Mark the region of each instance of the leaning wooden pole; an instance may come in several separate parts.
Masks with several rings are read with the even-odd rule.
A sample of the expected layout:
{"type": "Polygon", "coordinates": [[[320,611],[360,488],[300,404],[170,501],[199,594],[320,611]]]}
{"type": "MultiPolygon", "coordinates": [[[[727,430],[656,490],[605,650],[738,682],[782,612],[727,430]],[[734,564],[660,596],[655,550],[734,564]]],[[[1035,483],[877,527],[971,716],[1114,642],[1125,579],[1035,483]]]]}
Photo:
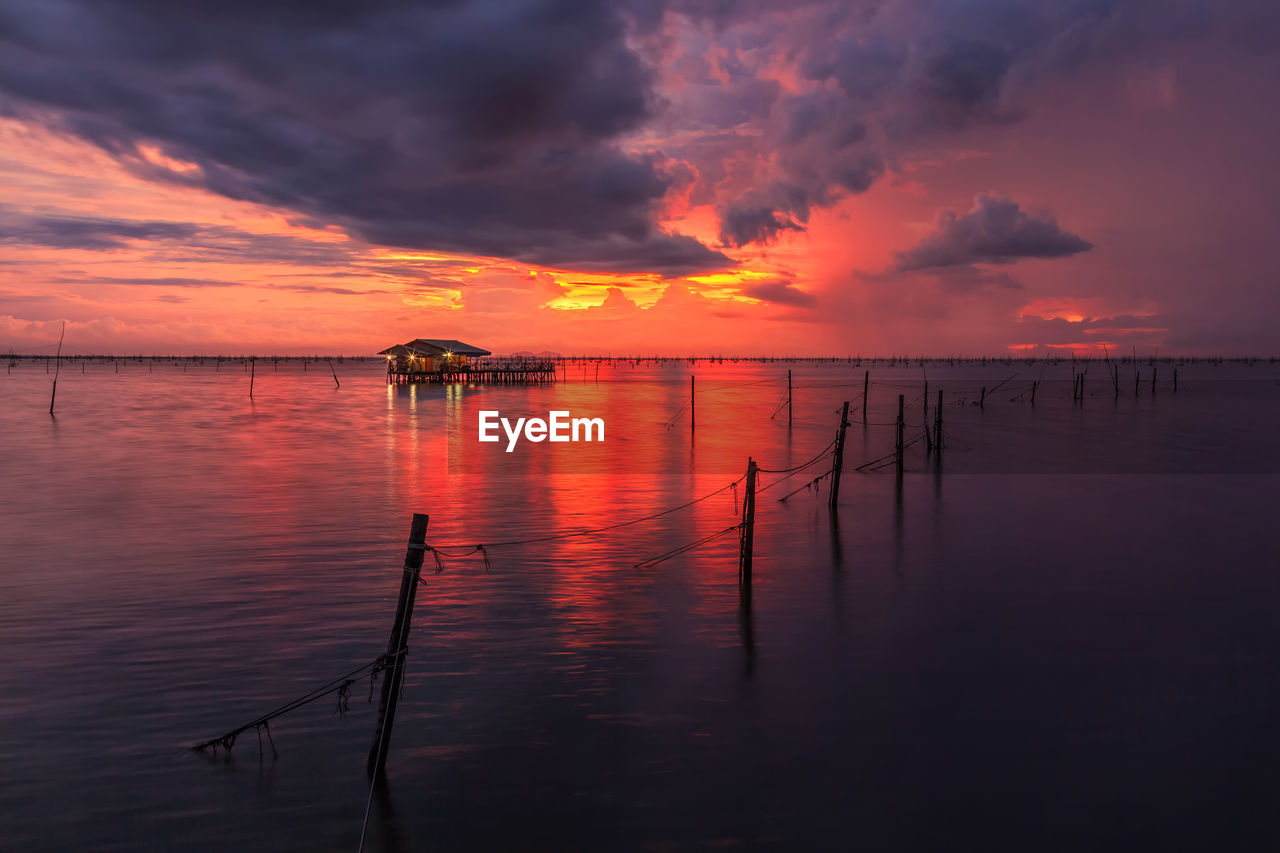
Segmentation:
{"type": "Polygon", "coordinates": [[[753,459],[749,458],[746,476],[743,504],[742,524],[740,538],[739,583],[745,592],[750,593],[752,574],[753,540],[756,494],[757,466],[753,459]]]}
{"type": "Polygon", "coordinates": [[[333,367],[331,360],[326,359],[326,361],[330,367],[332,372],[335,383],[336,389],[340,389],[340,384],[337,376],[336,375],[336,371],[333,367]]]}
{"type": "Polygon", "coordinates": [[[896,425],[896,473],[899,478],[903,477],[904,463],[904,429],[905,425],[904,420],[904,395],[900,394],[898,402],[898,413],[896,425]]]}
{"type": "Polygon", "coordinates": [[[429,517],[425,514],[415,513],[412,518],[396,612],[384,657],[388,673],[383,682],[376,727],[367,762],[368,773],[375,775],[385,770],[386,756],[390,743],[395,714],[404,676],[407,645],[417,588],[426,551],[425,538],[429,517]]]}
{"type": "Polygon", "coordinates": [[[253,396],[254,382],[256,374],[256,359],[250,359],[251,377],[251,381],[249,391],[249,396],[252,400],[253,396]]]}
{"type": "Polygon", "coordinates": [[[56,390],[58,375],[60,372],[60,354],[65,334],[66,323],[64,320],[57,351],[57,363],[53,381],[49,413],[54,415],[54,405],[56,397],[56,390]]]}
{"type": "Polygon", "coordinates": [[[845,401],[842,408],[841,419],[835,444],[832,468],[832,480],[829,498],[829,505],[832,510],[837,510],[843,461],[846,432],[848,425],[849,402],[845,401]]]}
{"type": "Polygon", "coordinates": [[[869,370],[864,370],[864,384],[862,414],[862,422],[865,427],[867,423],[867,411],[869,387],[869,370]]]}

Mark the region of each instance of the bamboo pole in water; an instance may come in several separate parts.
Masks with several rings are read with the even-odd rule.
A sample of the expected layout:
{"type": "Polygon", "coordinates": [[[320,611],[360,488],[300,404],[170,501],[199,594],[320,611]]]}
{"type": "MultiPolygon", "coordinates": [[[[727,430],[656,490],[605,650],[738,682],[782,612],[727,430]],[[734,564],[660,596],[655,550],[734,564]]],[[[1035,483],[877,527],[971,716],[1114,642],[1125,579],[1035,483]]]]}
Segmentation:
{"type": "Polygon", "coordinates": [[[429,520],[429,515],[416,513],[412,517],[410,534],[406,552],[397,607],[384,659],[389,671],[383,682],[376,727],[367,762],[367,770],[371,776],[385,771],[386,755],[389,747],[396,710],[404,676],[407,645],[417,588],[426,551],[425,536],[429,520]]]}
{"type": "Polygon", "coordinates": [[[56,397],[56,390],[58,375],[60,372],[60,355],[65,333],[66,322],[64,320],[57,351],[57,365],[54,375],[49,412],[52,416],[54,413],[54,405],[56,397]]]}
{"type": "Polygon", "coordinates": [[[836,441],[832,469],[832,481],[829,499],[829,506],[833,511],[837,509],[843,460],[846,431],[849,424],[848,420],[849,402],[845,401],[842,408],[841,419],[836,441]]]}
{"type": "Polygon", "coordinates": [[[743,517],[740,539],[739,584],[748,595],[750,593],[752,576],[753,540],[756,494],[757,466],[753,459],[749,458],[746,476],[743,504],[743,517]]]}
{"type": "Polygon", "coordinates": [[[864,370],[864,388],[863,395],[862,418],[863,425],[866,426],[867,422],[867,411],[869,387],[869,370],[864,370]]]}
{"type": "Polygon", "coordinates": [[[898,413],[896,425],[896,440],[895,445],[896,467],[896,472],[899,479],[903,476],[904,462],[904,395],[900,394],[898,402],[898,413]]]}

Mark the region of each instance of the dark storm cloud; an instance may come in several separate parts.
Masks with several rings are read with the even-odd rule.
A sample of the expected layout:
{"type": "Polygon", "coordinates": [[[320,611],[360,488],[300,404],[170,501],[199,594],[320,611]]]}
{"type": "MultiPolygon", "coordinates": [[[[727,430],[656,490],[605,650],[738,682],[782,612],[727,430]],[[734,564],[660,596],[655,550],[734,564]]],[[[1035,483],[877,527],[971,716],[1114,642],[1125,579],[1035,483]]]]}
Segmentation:
{"type": "Polygon", "coordinates": [[[199,227],[187,223],[83,217],[42,216],[22,214],[7,206],[0,204],[0,244],[39,246],[61,249],[82,249],[100,251],[122,248],[135,241],[168,240],[188,239],[199,231],[199,227]]]}
{"type": "Polygon", "coordinates": [[[1087,318],[1076,321],[1059,318],[1046,318],[1033,315],[1025,315],[1019,318],[1016,332],[1024,342],[1042,345],[1066,345],[1087,342],[1099,342],[1139,340],[1168,332],[1164,318],[1126,315],[1111,317],[1087,318]]]}
{"type": "Polygon", "coordinates": [[[293,3],[197,0],[193,3],[56,1],[48,3],[7,3],[0,11],[0,111],[41,120],[89,139],[149,176],[203,186],[229,197],[282,206],[344,226],[374,243],[513,258],[537,264],[678,274],[724,266],[727,259],[688,237],[661,233],[653,224],[654,207],[671,183],[660,158],[629,155],[615,141],[650,117],[655,103],[650,72],[627,43],[628,18],[613,4],[584,0],[527,0],[499,5],[476,2],[407,3],[393,0],[293,3]],[[158,145],[168,157],[195,164],[198,169],[170,170],[139,151],[142,143],[158,145]]]}
{"type": "Polygon", "coordinates": [[[62,276],[49,279],[54,284],[142,286],[178,287],[185,288],[216,288],[241,286],[240,282],[223,280],[177,277],[79,277],[62,276]]]}
{"type": "Polygon", "coordinates": [[[248,287],[309,293],[324,293],[342,295],[356,295],[383,294],[393,292],[385,289],[370,289],[362,290],[325,285],[286,283],[261,284],[241,281],[178,277],[108,277],[104,276],[82,277],[60,276],[47,279],[51,283],[58,284],[151,287],[213,288],[248,287]]]}
{"type": "Polygon", "coordinates": [[[760,300],[778,304],[804,308],[816,307],[817,301],[814,295],[797,289],[784,279],[747,285],[743,287],[741,291],[744,295],[760,300]]]}
{"type": "Polygon", "coordinates": [[[937,229],[908,251],[897,253],[896,268],[900,271],[963,267],[978,263],[1003,264],[1026,258],[1055,258],[1081,253],[1093,247],[1091,243],[1061,229],[1050,215],[1032,216],[1021,210],[1016,202],[1002,196],[978,194],[972,209],[961,217],[953,211],[945,211],[940,215],[937,229]]]}
{"type": "Polygon", "coordinates": [[[879,153],[865,143],[870,128],[866,120],[829,92],[782,98],[776,106],[782,122],[773,156],[777,172],[776,178],[762,189],[754,190],[722,207],[720,237],[729,246],[740,246],[755,242],[770,242],[783,231],[804,229],[813,207],[832,204],[841,192],[864,192],[884,170],[884,163],[879,153]]]}
{"type": "MultiPolygon", "coordinates": [[[[788,4],[686,1],[677,6],[715,21],[720,46],[767,75],[780,65],[792,67],[815,87],[802,95],[777,94],[758,135],[757,158],[770,161],[765,179],[741,183],[719,198],[722,240],[727,246],[769,242],[785,231],[804,229],[812,210],[868,189],[879,177],[926,145],[936,149],[947,137],[972,128],[1012,124],[1036,109],[1043,86],[1092,66],[1120,69],[1153,43],[1216,37],[1243,45],[1260,44],[1257,28],[1275,36],[1277,16],[1260,0],[1229,4],[1192,0],[1164,3],[1117,0],[1051,0],[1020,4],[1005,0],[923,0],[919,2],[837,0],[788,4]]],[[[719,182],[718,165],[710,163],[711,180],[719,182]]]]}
{"type": "MultiPolygon", "coordinates": [[[[432,269],[454,269],[459,261],[432,259],[411,262],[383,262],[369,254],[368,244],[311,240],[292,235],[251,233],[224,226],[177,222],[119,219],[104,217],[67,217],[34,215],[0,204],[0,244],[96,251],[144,247],[150,260],[168,263],[249,263],[309,266],[334,269],[275,277],[379,279],[418,289],[466,287],[461,281],[432,274],[432,269]]],[[[223,280],[179,277],[87,277],[50,279],[53,283],[191,287],[232,287],[243,283],[223,280]]],[[[284,283],[269,285],[276,289],[353,295],[392,292],[385,290],[358,290],[329,285],[284,283]]]]}

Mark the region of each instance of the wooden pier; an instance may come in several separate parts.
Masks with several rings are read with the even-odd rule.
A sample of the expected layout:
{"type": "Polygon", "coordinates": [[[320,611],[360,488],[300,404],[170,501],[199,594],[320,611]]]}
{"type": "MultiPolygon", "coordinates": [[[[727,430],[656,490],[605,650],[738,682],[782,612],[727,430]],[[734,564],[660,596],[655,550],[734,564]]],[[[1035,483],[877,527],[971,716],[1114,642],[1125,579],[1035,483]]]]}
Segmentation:
{"type": "Polygon", "coordinates": [[[388,367],[387,378],[388,384],[430,383],[451,384],[533,384],[554,383],[557,378],[557,368],[553,361],[533,361],[490,365],[469,366],[457,369],[415,370],[392,365],[388,367]]]}
{"type": "Polygon", "coordinates": [[[387,357],[387,380],[389,384],[431,383],[450,384],[539,384],[556,382],[557,366],[553,359],[538,357],[508,357],[490,358],[492,352],[454,339],[431,339],[420,338],[383,350],[378,354],[387,357]]]}

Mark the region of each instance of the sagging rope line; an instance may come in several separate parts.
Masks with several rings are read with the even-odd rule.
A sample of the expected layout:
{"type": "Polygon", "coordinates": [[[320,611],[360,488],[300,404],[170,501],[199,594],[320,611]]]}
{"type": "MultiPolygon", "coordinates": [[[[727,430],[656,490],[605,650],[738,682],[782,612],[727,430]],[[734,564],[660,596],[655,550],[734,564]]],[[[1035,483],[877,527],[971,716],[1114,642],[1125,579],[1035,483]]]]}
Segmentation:
{"type": "Polygon", "coordinates": [[[816,455],[808,461],[800,465],[791,468],[781,469],[773,469],[757,468],[758,473],[782,474],[799,471],[811,465],[823,457],[827,452],[833,448],[837,439],[833,438],[831,442],[827,445],[816,455]]]}
{"type": "MultiPolygon", "coordinates": [[[[680,505],[669,508],[653,514],[601,527],[521,540],[511,540],[478,544],[458,556],[467,556],[483,549],[538,543],[606,532],[659,518],[702,502],[733,488],[745,479],[745,474],[732,482],[707,494],[680,505]]],[[[446,556],[455,556],[448,553],[449,550],[469,547],[464,545],[449,545],[441,552],[446,556]]],[[[441,550],[433,546],[427,546],[428,550],[434,551],[441,550]]]]}
{"type": "Polygon", "coordinates": [[[961,445],[962,449],[966,450],[970,450],[972,448],[957,438],[944,426],[943,432],[946,437],[951,438],[961,445]]]}
{"type": "Polygon", "coordinates": [[[832,471],[828,470],[812,480],[800,486],[791,492],[779,499],[779,502],[785,502],[791,497],[803,490],[812,489],[824,479],[832,475],[832,471]]]}
{"type": "MultiPolygon", "coordinates": [[[[252,720],[245,724],[222,735],[194,745],[190,748],[195,751],[221,747],[229,751],[234,745],[239,735],[248,730],[261,727],[267,728],[268,738],[271,739],[268,725],[270,720],[315,701],[324,696],[335,691],[348,692],[356,677],[368,670],[373,678],[377,672],[388,667],[393,656],[384,655],[302,696],[252,720]]],[[[406,650],[402,649],[396,655],[403,655],[406,650]]],[[[272,739],[273,754],[275,749],[272,739]]]]}
{"type": "Polygon", "coordinates": [[[646,559],[634,564],[634,568],[646,568],[651,567],[693,550],[723,536],[733,530],[740,530],[742,526],[740,522],[730,526],[700,539],[659,555],[646,559]]]}
{"type": "Polygon", "coordinates": [[[854,468],[855,471],[862,471],[887,459],[893,459],[896,455],[896,449],[883,456],[873,459],[854,468]]]}
{"type": "MultiPolygon", "coordinates": [[[[886,456],[860,466],[856,470],[861,471],[865,469],[871,471],[876,471],[896,463],[897,450],[886,456]]],[[[925,433],[922,432],[909,442],[905,442],[903,446],[904,452],[908,448],[924,439],[925,433]]]]}
{"type": "Polygon", "coordinates": [[[758,488],[758,493],[763,492],[787,480],[804,470],[819,462],[833,457],[834,453],[827,453],[816,458],[805,465],[792,471],[765,485],[758,488]]]}
{"type": "Polygon", "coordinates": [[[779,378],[770,377],[763,379],[739,383],[730,383],[706,388],[698,389],[698,393],[705,393],[709,392],[736,388],[740,388],[768,382],[778,382],[783,381],[779,378]]]}

